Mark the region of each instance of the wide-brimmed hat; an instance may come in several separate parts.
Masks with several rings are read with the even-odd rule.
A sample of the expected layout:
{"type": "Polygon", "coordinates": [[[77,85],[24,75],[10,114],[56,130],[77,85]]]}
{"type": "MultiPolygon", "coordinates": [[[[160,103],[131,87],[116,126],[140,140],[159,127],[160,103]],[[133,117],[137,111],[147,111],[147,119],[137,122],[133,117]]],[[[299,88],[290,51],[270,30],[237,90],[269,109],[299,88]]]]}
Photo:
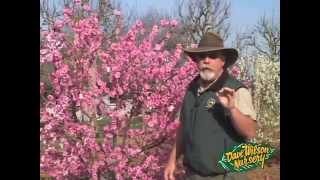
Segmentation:
{"type": "Polygon", "coordinates": [[[197,48],[188,48],[184,49],[184,51],[187,55],[191,57],[194,62],[196,60],[195,56],[196,56],[203,53],[211,53],[218,52],[222,54],[226,57],[226,65],[227,67],[233,64],[234,64],[238,57],[238,53],[236,49],[232,48],[225,48],[224,45],[223,41],[221,37],[215,33],[211,32],[206,32],[200,41],[197,48]]]}

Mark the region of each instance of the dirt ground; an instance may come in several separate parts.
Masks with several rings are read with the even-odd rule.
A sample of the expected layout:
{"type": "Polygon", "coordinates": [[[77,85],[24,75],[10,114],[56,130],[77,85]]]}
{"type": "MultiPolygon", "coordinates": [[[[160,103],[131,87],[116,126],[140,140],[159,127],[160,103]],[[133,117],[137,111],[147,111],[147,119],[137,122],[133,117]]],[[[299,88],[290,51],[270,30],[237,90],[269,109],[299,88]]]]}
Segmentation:
{"type": "Polygon", "coordinates": [[[269,130],[270,132],[267,131],[266,133],[270,133],[272,134],[274,139],[278,139],[275,144],[272,145],[276,148],[276,152],[273,158],[267,162],[266,163],[264,168],[263,169],[259,168],[252,170],[247,173],[247,177],[251,180],[280,180],[280,128],[276,128],[278,129],[271,129],[269,130]]]}
{"type": "Polygon", "coordinates": [[[260,168],[250,171],[247,173],[247,177],[251,180],[280,180],[280,164],[273,164],[270,166],[266,166],[262,169],[260,168]]]}
{"type": "Polygon", "coordinates": [[[266,163],[265,167],[263,169],[259,168],[252,170],[247,173],[247,177],[251,180],[280,180],[280,151],[278,151],[274,158],[270,162],[266,163]]]}

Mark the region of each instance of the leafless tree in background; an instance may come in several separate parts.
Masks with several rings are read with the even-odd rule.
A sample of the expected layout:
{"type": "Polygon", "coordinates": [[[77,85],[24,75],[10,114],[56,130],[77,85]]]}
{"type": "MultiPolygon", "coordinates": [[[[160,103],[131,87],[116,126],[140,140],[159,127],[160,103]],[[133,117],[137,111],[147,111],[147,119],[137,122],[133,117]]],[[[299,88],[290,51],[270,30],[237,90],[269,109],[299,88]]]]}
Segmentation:
{"type": "MultiPolygon", "coordinates": [[[[74,5],[73,0],[40,0],[40,14],[41,26],[39,27],[45,27],[49,29],[51,28],[55,20],[59,19],[57,18],[62,18],[63,14],[63,8],[65,7],[74,8],[74,5]]],[[[90,4],[93,9],[97,10],[99,20],[105,28],[105,30],[109,31],[114,26],[114,22],[113,11],[115,8],[119,9],[120,7],[120,3],[115,0],[111,1],[107,0],[82,0],[82,4],[86,2],[90,4]]]]}
{"type": "Polygon", "coordinates": [[[228,21],[230,14],[230,5],[227,1],[221,0],[176,0],[177,5],[178,9],[178,16],[183,26],[181,31],[184,38],[183,42],[187,44],[197,43],[204,33],[210,31],[218,33],[225,40],[228,38],[229,34],[230,25],[228,21]]]}
{"type": "Polygon", "coordinates": [[[233,47],[238,50],[239,56],[240,57],[244,55],[247,55],[251,45],[252,40],[252,36],[253,34],[249,32],[236,32],[235,35],[234,39],[232,43],[232,47],[233,47]]]}
{"type": "Polygon", "coordinates": [[[160,12],[159,10],[155,9],[149,9],[141,18],[141,19],[144,23],[146,28],[151,29],[154,24],[159,24],[162,19],[170,19],[170,16],[165,12],[160,12]]]}
{"type": "Polygon", "coordinates": [[[46,0],[40,0],[40,28],[48,28],[52,27],[53,24],[56,19],[62,15],[62,12],[58,10],[57,5],[54,1],[46,0]]]}
{"type": "Polygon", "coordinates": [[[275,61],[279,61],[280,59],[280,28],[279,21],[275,21],[273,17],[272,18],[268,18],[265,16],[261,18],[260,19],[257,25],[254,30],[255,36],[253,36],[252,41],[252,45],[258,52],[263,54],[267,56],[270,60],[275,61]]]}
{"type": "Polygon", "coordinates": [[[139,19],[139,16],[137,10],[135,8],[131,8],[127,5],[125,5],[121,4],[121,9],[127,9],[124,13],[123,26],[125,27],[123,27],[125,31],[128,31],[132,25],[136,22],[137,19],[139,19]]]}
{"type": "Polygon", "coordinates": [[[245,55],[251,54],[252,55],[258,53],[267,56],[270,60],[274,61],[278,61],[280,56],[280,28],[279,23],[275,23],[274,18],[263,16],[258,21],[256,25],[252,29],[245,32],[237,32],[233,42],[233,46],[239,51],[240,56],[245,55]]]}

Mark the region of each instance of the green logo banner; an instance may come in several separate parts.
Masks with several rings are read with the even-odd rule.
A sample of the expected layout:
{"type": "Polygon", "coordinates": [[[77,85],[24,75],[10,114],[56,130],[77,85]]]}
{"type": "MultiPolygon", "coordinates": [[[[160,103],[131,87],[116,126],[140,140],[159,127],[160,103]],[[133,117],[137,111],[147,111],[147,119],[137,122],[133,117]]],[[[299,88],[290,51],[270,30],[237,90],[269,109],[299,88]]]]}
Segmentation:
{"type": "Polygon", "coordinates": [[[243,172],[259,167],[264,168],[265,161],[272,158],[275,152],[275,148],[274,148],[269,145],[264,144],[248,143],[243,143],[241,144],[233,147],[232,150],[226,152],[222,155],[222,159],[218,163],[225,169],[232,172],[243,172]]]}

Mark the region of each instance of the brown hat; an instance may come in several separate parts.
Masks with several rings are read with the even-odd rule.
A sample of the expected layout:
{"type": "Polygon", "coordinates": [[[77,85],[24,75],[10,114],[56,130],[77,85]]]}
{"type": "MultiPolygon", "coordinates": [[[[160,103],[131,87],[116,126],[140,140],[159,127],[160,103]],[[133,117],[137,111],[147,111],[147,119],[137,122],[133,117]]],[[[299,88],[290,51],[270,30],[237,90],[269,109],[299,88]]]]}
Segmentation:
{"type": "Polygon", "coordinates": [[[223,42],[222,38],[218,35],[212,32],[208,32],[204,34],[204,35],[200,41],[200,42],[197,48],[188,48],[184,49],[184,52],[194,60],[195,60],[194,56],[198,54],[213,52],[219,52],[226,56],[226,66],[228,67],[233,64],[234,64],[238,57],[238,53],[236,49],[232,48],[224,48],[223,42]]]}

